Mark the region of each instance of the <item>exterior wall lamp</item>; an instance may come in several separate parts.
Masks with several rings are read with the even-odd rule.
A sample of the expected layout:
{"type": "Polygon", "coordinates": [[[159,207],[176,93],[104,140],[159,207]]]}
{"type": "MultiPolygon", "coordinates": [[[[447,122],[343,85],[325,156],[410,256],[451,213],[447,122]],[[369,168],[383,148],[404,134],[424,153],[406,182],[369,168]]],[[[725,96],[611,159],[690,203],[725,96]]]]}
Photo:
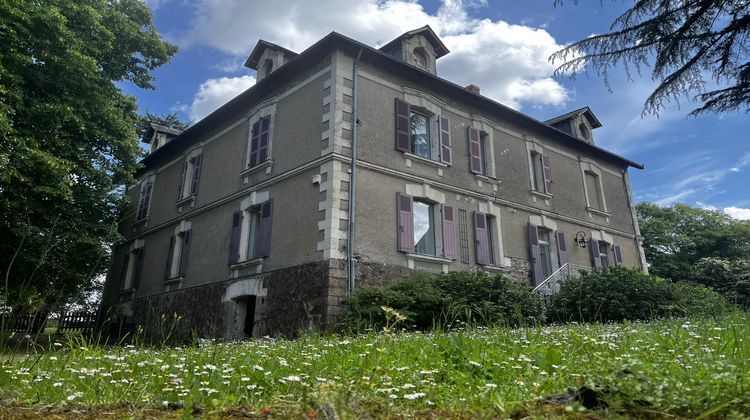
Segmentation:
{"type": "Polygon", "coordinates": [[[582,248],[586,248],[588,245],[590,241],[586,238],[586,234],[582,231],[578,231],[580,232],[577,232],[574,239],[577,244],[582,248]]]}

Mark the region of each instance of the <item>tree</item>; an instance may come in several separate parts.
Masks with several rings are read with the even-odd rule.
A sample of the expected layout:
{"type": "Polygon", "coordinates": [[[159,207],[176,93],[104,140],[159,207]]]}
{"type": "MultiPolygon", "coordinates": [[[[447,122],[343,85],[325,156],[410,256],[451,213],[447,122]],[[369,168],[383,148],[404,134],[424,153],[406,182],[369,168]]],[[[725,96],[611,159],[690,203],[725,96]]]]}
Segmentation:
{"type": "Polygon", "coordinates": [[[35,1],[7,0],[0,3],[0,137],[0,288],[4,288],[8,305],[30,309],[48,306],[74,296],[108,266],[108,245],[116,239],[116,218],[124,200],[120,186],[129,182],[136,167],[139,150],[134,128],[138,119],[135,99],[124,94],[114,82],[129,82],[141,88],[152,89],[150,72],[169,61],[177,47],[162,41],[152,24],[152,13],[141,0],[43,0],[35,1]]]}
{"type": "MultiPolygon", "coordinates": [[[[629,79],[634,69],[640,74],[644,67],[652,65],[652,79],[661,81],[645,102],[644,113],[658,114],[666,102],[677,99],[683,95],[694,95],[701,105],[690,113],[696,115],[705,111],[722,112],[740,110],[750,112],[750,0],[635,0],[635,4],[613,22],[608,33],[591,36],[576,42],[553,54],[550,59],[553,63],[562,61],[555,74],[574,74],[587,66],[593,67],[609,87],[608,71],[623,64],[629,79]]],[[[562,4],[564,0],[555,0],[555,5],[562,4]]]]}
{"type": "Polygon", "coordinates": [[[141,139],[149,128],[149,124],[153,123],[182,131],[186,130],[190,124],[181,120],[176,113],[162,114],[153,114],[147,111],[141,115],[136,128],[138,138],[141,139]]]}
{"type": "Polygon", "coordinates": [[[719,258],[731,260],[750,259],[750,221],[735,220],[721,211],[707,210],[680,204],[669,207],[662,207],[648,203],[638,203],[637,214],[643,240],[643,245],[647,260],[650,265],[650,273],[658,276],[675,280],[693,280],[697,262],[705,258],[719,258]]]}

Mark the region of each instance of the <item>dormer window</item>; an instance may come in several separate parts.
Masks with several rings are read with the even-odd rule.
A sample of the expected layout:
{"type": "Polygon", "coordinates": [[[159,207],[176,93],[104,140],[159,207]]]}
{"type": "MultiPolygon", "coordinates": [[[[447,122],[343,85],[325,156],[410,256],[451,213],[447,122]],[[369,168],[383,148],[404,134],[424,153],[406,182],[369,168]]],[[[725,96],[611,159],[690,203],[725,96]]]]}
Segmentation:
{"type": "Polygon", "coordinates": [[[422,50],[418,49],[415,49],[414,51],[415,65],[421,69],[426,70],[427,68],[427,58],[425,54],[422,50]]]}
{"type": "Polygon", "coordinates": [[[269,75],[273,70],[273,61],[269,59],[270,60],[266,60],[262,70],[263,72],[263,76],[265,77],[269,75]]]}
{"type": "Polygon", "coordinates": [[[590,135],[590,133],[588,129],[585,124],[581,123],[579,126],[579,131],[581,138],[588,140],[591,138],[590,135]]]}

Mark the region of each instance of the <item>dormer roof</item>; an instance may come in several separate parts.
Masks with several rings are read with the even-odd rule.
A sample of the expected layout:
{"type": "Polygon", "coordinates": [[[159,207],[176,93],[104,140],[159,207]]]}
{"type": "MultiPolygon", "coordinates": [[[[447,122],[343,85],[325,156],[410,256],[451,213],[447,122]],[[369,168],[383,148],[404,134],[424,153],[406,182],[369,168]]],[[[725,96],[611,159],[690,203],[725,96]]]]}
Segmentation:
{"type": "Polygon", "coordinates": [[[551,119],[543,122],[549,125],[554,125],[562,121],[576,118],[580,116],[580,115],[584,115],[589,123],[593,129],[597,128],[602,127],[601,123],[593,113],[587,105],[586,107],[581,108],[551,119]]]}
{"type": "Polygon", "coordinates": [[[154,134],[158,132],[166,133],[170,139],[182,133],[182,130],[180,130],[154,123],[149,123],[149,127],[141,140],[144,143],[150,144],[154,138],[154,134]]]}
{"type": "Polygon", "coordinates": [[[439,58],[449,53],[448,49],[434,32],[429,25],[425,25],[425,26],[414,30],[408,31],[396,38],[380,48],[381,51],[387,51],[401,42],[405,38],[420,34],[426,37],[434,49],[436,54],[436,58],[439,58]]]}
{"type": "Polygon", "coordinates": [[[263,54],[266,49],[271,49],[280,51],[283,53],[287,60],[295,57],[299,54],[273,43],[263,40],[259,40],[246,61],[244,66],[257,71],[258,69],[259,62],[263,54]]]}

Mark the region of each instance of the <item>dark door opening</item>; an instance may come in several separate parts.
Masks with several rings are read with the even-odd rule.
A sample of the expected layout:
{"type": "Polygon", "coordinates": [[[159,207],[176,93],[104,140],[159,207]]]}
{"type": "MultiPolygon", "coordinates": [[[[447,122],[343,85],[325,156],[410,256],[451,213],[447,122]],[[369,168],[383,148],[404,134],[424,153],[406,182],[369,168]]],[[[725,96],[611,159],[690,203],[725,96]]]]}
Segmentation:
{"type": "Polygon", "coordinates": [[[253,333],[255,322],[256,296],[248,296],[246,299],[246,312],[244,326],[243,330],[246,337],[253,338],[253,333]]]}

